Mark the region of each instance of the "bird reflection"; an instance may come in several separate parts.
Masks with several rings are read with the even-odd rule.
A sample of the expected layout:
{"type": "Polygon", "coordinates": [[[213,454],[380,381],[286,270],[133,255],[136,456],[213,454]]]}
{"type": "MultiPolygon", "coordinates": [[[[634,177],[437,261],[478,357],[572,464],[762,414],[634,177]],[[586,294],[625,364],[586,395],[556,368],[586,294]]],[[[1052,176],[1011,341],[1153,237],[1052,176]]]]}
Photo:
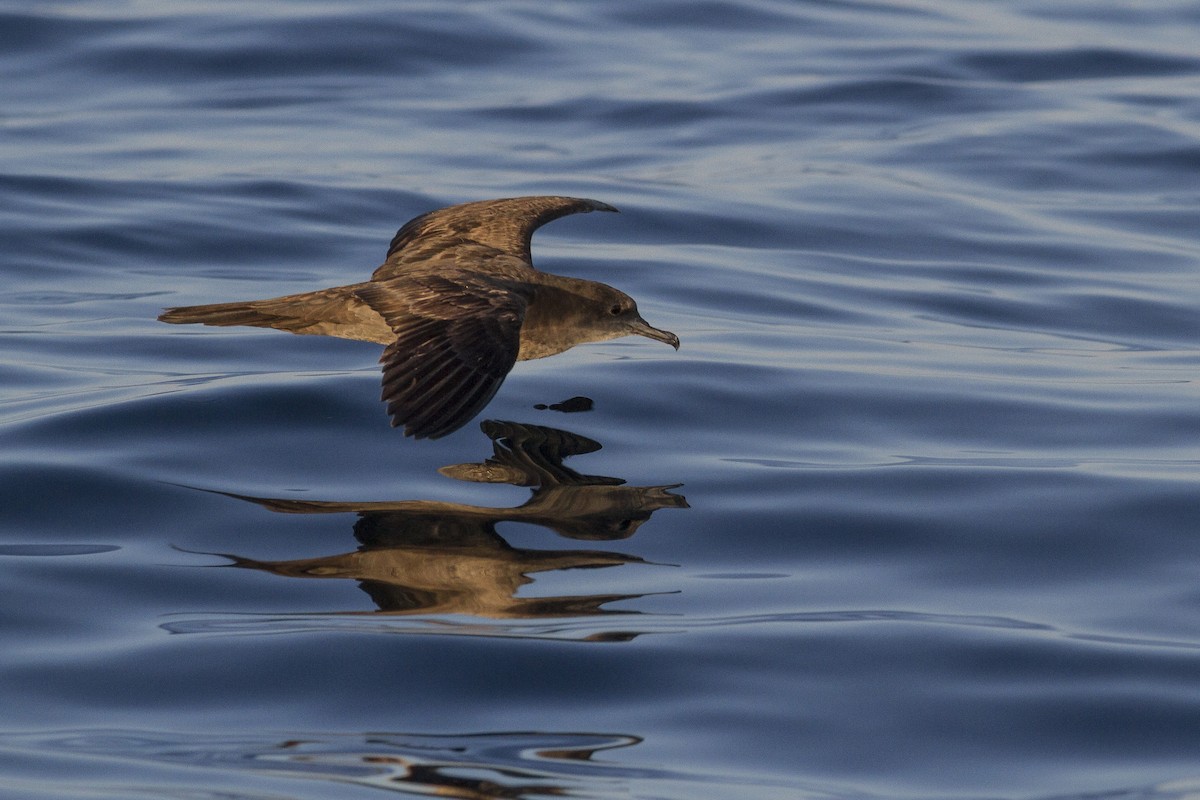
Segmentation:
{"type": "MultiPolygon", "coordinates": [[[[114,761],[171,767],[232,769],[248,775],[308,780],[315,789],[301,794],[306,797],[345,797],[348,787],[369,791],[390,790],[403,797],[434,797],[461,800],[530,800],[554,797],[597,797],[596,788],[603,785],[606,797],[631,797],[632,786],[682,786],[694,776],[611,758],[616,751],[640,747],[645,739],[637,735],[581,731],[495,731],[458,733],[390,732],[337,733],[291,731],[287,738],[245,730],[228,737],[185,732],[136,731],[122,736],[95,731],[53,731],[39,732],[0,732],[2,752],[35,752],[65,759],[91,758],[102,764],[114,761]]],[[[169,793],[169,797],[267,797],[263,794],[169,793]]]]}
{"type": "Polygon", "coordinates": [[[347,502],[263,498],[223,493],[283,514],[357,513],[354,533],[359,549],[338,555],[287,561],[263,561],[227,554],[236,566],[262,570],[289,577],[354,579],[382,611],[398,614],[463,614],[500,619],[630,613],[603,608],[607,603],[643,596],[627,594],[517,598],[517,590],[533,581],[530,575],[554,570],[608,567],[643,561],[635,556],[600,550],[541,550],[512,547],[495,530],[499,522],[518,522],[547,527],[570,539],[599,541],[628,538],[660,508],[688,508],[685,498],[669,492],[680,485],[626,486],[620,478],[582,474],[562,464],[565,458],[602,449],[598,442],[570,432],[531,424],[486,420],[480,426],[493,443],[493,455],[482,462],[444,466],[439,472],[460,480],[533,487],[531,498],[516,508],[496,508],[437,501],[347,502]]]}

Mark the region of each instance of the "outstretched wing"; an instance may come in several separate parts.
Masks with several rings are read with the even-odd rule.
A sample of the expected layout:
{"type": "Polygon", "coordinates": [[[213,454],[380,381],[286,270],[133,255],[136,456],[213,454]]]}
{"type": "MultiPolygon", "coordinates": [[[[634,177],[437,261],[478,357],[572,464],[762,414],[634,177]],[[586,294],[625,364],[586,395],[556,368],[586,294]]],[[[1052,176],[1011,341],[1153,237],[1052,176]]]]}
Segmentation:
{"type": "Polygon", "coordinates": [[[472,272],[450,269],[434,274],[417,274],[366,284],[356,294],[382,316],[397,336],[380,358],[383,365],[383,396],[394,427],[404,425],[406,436],[436,438],[449,434],[469,421],[491,400],[515,362],[527,297],[521,286],[472,272]]]}
{"type": "Polygon", "coordinates": [[[594,200],[554,196],[531,196],[472,202],[441,209],[418,216],[401,227],[392,241],[384,264],[375,271],[372,280],[383,280],[403,274],[409,264],[425,261],[432,256],[444,256],[447,251],[463,244],[477,244],[489,247],[531,263],[530,243],[533,232],[546,223],[567,215],[598,210],[616,212],[616,208],[594,200]]]}

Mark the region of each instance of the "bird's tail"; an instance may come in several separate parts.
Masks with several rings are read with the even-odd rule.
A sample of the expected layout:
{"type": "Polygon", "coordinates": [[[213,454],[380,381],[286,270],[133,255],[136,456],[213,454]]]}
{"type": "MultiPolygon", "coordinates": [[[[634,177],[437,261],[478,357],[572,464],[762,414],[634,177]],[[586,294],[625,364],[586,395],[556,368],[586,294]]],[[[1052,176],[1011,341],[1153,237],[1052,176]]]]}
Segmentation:
{"type": "Polygon", "coordinates": [[[285,305],[271,301],[251,301],[188,306],[168,308],[158,317],[159,321],[175,324],[199,323],[216,326],[241,326],[278,327],[280,322],[293,315],[287,313],[285,305]]]}
{"type": "Polygon", "coordinates": [[[395,339],[395,335],[382,317],[356,295],[359,285],[349,285],[311,292],[261,300],[168,308],[157,318],[161,321],[176,324],[198,323],[215,326],[248,326],[270,328],[301,334],[324,335],[387,344],[395,339]]]}

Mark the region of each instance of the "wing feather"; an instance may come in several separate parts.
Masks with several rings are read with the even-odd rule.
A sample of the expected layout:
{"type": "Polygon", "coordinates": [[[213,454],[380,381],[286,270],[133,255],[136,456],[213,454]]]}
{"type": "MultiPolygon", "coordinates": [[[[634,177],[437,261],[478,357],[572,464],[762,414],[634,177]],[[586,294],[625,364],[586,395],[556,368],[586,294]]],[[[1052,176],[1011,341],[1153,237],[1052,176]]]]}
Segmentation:
{"type": "Polygon", "coordinates": [[[466,271],[450,270],[432,274],[419,274],[366,284],[357,295],[384,318],[397,336],[380,358],[383,365],[382,396],[394,426],[404,426],[405,434],[418,438],[437,438],[458,429],[479,412],[494,395],[515,362],[528,293],[521,285],[466,271]]]}
{"type": "Polygon", "coordinates": [[[385,263],[375,271],[372,280],[384,280],[403,274],[411,264],[452,256],[456,248],[482,245],[531,265],[530,243],[533,232],[546,223],[570,214],[602,211],[617,212],[614,207],[595,200],[556,196],[531,196],[465,203],[437,210],[418,216],[401,227],[391,242],[385,263]]]}

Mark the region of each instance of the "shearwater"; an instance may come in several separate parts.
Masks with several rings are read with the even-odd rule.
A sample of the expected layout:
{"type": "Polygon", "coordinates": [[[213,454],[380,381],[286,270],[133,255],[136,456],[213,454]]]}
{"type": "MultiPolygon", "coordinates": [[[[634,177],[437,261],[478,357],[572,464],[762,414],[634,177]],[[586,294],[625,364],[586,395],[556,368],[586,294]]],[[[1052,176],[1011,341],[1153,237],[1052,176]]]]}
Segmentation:
{"type": "Polygon", "coordinates": [[[633,298],[603,283],[545,273],[533,267],[530,248],[532,233],[543,224],[568,214],[618,210],[596,200],[554,196],[532,196],[465,203],[426,213],[404,224],[393,239],[384,262],[366,282],[263,300],[168,308],[159,318],[163,322],[268,327],[303,334],[319,334],[384,344],[382,397],[394,427],[403,425],[406,436],[437,438],[459,429],[487,405],[516,361],[552,356],[579,344],[638,334],[679,347],[677,335],[651,326],[642,319],[633,298]]]}

